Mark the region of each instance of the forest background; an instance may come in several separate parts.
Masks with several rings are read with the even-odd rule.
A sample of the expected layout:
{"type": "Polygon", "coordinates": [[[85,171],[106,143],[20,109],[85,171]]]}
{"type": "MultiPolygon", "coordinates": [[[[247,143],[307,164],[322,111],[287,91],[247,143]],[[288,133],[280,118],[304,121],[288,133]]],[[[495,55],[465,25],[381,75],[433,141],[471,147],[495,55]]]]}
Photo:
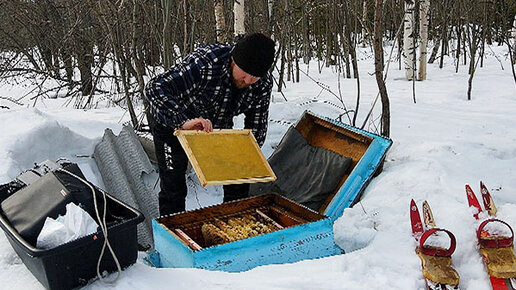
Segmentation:
{"type": "MultiPolygon", "coordinates": [[[[0,141],[0,180],[6,183],[41,160],[65,157],[78,163],[92,182],[101,185],[102,180],[91,154],[107,127],[118,133],[127,121],[142,133],[149,132],[142,95],[146,81],[179,61],[197,46],[213,42],[234,43],[243,33],[262,32],[276,40],[277,50],[273,72],[275,83],[271,102],[267,138],[262,150],[267,157],[272,153],[286,131],[306,109],[392,138],[393,144],[386,158],[383,172],[373,180],[356,206],[347,209],[334,224],[335,241],[347,254],[290,264],[265,266],[238,274],[196,269],[155,269],[144,264],[145,253],[140,252],[138,262],[125,270],[115,289],[205,288],[230,289],[377,289],[424,289],[424,281],[409,223],[409,203],[412,198],[419,204],[426,199],[431,204],[438,226],[450,230],[457,238],[457,250],[453,256],[453,265],[461,275],[460,289],[488,289],[490,281],[477,250],[476,224],[467,205],[463,184],[471,184],[477,193],[479,179],[488,185],[499,211],[497,216],[512,226],[516,225],[515,132],[513,125],[516,121],[515,28],[516,0],[467,1],[463,0],[402,1],[386,0],[308,1],[294,0],[224,1],[118,0],[0,0],[0,123],[3,129],[0,141]]],[[[5,289],[39,289],[43,288],[24,265],[4,236],[0,234],[0,280],[5,289]]],[[[188,209],[222,203],[222,189],[206,190],[200,186],[189,186],[188,209]]],[[[106,289],[105,285],[97,280],[88,289],[106,289]]],[[[195,183],[195,173],[188,174],[190,185],[195,183]]]]}
{"type": "MultiPolygon", "coordinates": [[[[200,45],[217,42],[234,43],[242,35],[249,32],[262,32],[272,37],[277,43],[276,61],[272,69],[277,71],[276,88],[280,91],[290,82],[299,82],[300,73],[309,74],[301,68],[300,63],[318,65],[312,71],[332,66],[339,78],[355,78],[357,83],[356,102],[346,105],[339,92],[333,92],[342,111],[340,119],[352,125],[371,128],[378,133],[389,137],[389,101],[384,81],[389,63],[397,62],[398,69],[404,69],[408,81],[423,81],[426,77],[426,63],[438,62],[441,69],[445,55],[454,57],[457,72],[460,64],[467,66],[470,77],[467,95],[470,100],[475,70],[483,65],[487,44],[507,46],[516,85],[514,42],[516,35],[516,0],[259,0],[255,1],[233,0],[42,0],[0,0],[0,64],[0,82],[14,82],[21,77],[32,82],[34,88],[22,97],[0,96],[14,103],[35,103],[41,98],[69,97],[74,108],[94,108],[93,95],[104,94],[113,104],[125,107],[131,116],[132,125],[139,131],[148,131],[143,110],[134,109],[136,104],[145,109],[143,94],[146,81],[176,63],[200,45]],[[360,105],[360,77],[356,50],[358,46],[369,47],[374,51],[375,71],[382,107],[380,119],[370,118],[370,111],[357,121],[360,105]],[[383,52],[384,43],[389,43],[397,51],[383,52]],[[389,54],[389,61],[384,59],[389,54]]],[[[414,85],[413,102],[417,99],[414,85]]],[[[372,108],[364,108],[365,113],[372,108]]]]}

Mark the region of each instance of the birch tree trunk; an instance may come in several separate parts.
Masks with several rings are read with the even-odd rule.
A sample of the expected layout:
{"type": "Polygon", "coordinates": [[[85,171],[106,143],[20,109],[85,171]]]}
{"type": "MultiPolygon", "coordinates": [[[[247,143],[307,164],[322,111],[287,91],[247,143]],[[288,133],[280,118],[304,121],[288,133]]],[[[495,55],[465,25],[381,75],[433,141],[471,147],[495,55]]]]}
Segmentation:
{"type": "Polygon", "coordinates": [[[512,32],[513,42],[514,40],[513,47],[513,63],[516,63],[516,16],[515,14],[514,19],[512,32]]]}
{"type": "Polygon", "coordinates": [[[302,42],[303,50],[303,61],[305,64],[309,64],[310,60],[311,60],[312,52],[310,44],[311,44],[310,34],[309,23],[309,15],[305,12],[309,9],[306,5],[304,11],[302,18],[302,28],[304,32],[302,34],[302,38],[303,44],[302,42]]]}
{"type": "Polygon", "coordinates": [[[430,57],[428,61],[428,63],[433,64],[437,56],[438,50],[439,52],[440,43],[441,39],[440,38],[438,34],[434,40],[434,46],[431,53],[430,57]]]}
{"type": "Polygon", "coordinates": [[[269,25],[270,35],[271,39],[275,40],[274,31],[274,8],[276,0],[269,0],[267,1],[268,13],[269,25]]]}
{"type": "MultiPolygon", "coordinates": [[[[454,72],[458,73],[460,61],[461,45],[461,35],[462,25],[460,25],[456,27],[457,42],[456,55],[456,71],[454,72]]],[[[460,21],[459,23],[461,23],[460,21]]]]}
{"type": "Polygon", "coordinates": [[[224,15],[223,0],[215,0],[214,11],[215,11],[216,31],[217,42],[221,43],[225,43],[226,41],[225,33],[226,29],[226,25],[224,15]]]}
{"type": "Polygon", "coordinates": [[[426,73],[427,53],[428,31],[428,12],[430,5],[430,0],[422,0],[420,3],[420,50],[419,63],[418,80],[422,81],[426,79],[427,71],[426,73]]]}
{"type": "Polygon", "coordinates": [[[416,58],[414,42],[414,29],[413,31],[414,23],[414,0],[405,0],[405,7],[404,30],[404,48],[403,52],[404,56],[404,61],[406,76],[407,80],[414,80],[416,67],[415,69],[416,58]]]}
{"type": "Polygon", "coordinates": [[[375,6],[374,25],[374,36],[373,41],[375,61],[375,75],[381,98],[382,104],[381,130],[381,134],[386,137],[389,137],[390,133],[390,109],[389,100],[385,83],[383,75],[383,45],[382,40],[383,36],[382,29],[382,24],[381,22],[382,18],[383,0],[376,0],[375,6]]]}
{"type": "Polygon", "coordinates": [[[183,56],[186,56],[189,52],[188,46],[189,48],[188,39],[189,35],[188,30],[188,2],[189,1],[185,0],[183,2],[183,56]]]}
{"type": "Polygon", "coordinates": [[[512,33],[512,37],[514,42],[513,45],[513,49],[511,49],[510,42],[510,40],[507,40],[508,47],[509,49],[509,53],[512,54],[511,57],[511,69],[515,83],[516,85],[516,73],[515,69],[516,59],[516,15],[515,15],[513,24],[512,33]]]}
{"type": "Polygon", "coordinates": [[[362,47],[365,48],[367,43],[367,36],[366,38],[367,33],[366,26],[365,26],[367,22],[367,0],[363,0],[362,17],[362,47]]]}
{"type": "Polygon", "coordinates": [[[162,42],[162,52],[163,65],[165,69],[167,69],[172,66],[172,36],[170,22],[171,16],[171,12],[172,0],[161,0],[161,6],[163,13],[163,19],[162,42]]]}
{"type": "Polygon", "coordinates": [[[472,23],[468,24],[466,30],[467,34],[466,34],[469,45],[470,62],[469,69],[468,89],[467,92],[468,100],[471,100],[472,96],[472,83],[473,79],[476,69],[476,53],[478,49],[480,42],[481,37],[480,34],[480,25],[472,23]]]}
{"type": "Polygon", "coordinates": [[[235,40],[237,40],[242,36],[245,34],[245,0],[235,0],[234,2],[234,6],[233,10],[234,14],[234,34],[235,40]]]}

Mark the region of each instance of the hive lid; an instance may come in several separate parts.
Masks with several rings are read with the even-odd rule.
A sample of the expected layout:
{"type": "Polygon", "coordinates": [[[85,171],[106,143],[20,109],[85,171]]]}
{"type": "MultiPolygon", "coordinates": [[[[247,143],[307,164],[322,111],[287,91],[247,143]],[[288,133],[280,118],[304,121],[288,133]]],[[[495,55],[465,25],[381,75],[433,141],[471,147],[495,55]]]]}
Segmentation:
{"type": "Polygon", "coordinates": [[[350,207],[360,200],[361,196],[368,184],[375,175],[380,173],[386,153],[393,142],[389,139],[342,123],[328,117],[319,116],[306,110],[296,124],[288,130],[268,160],[277,175],[277,181],[269,184],[255,184],[250,187],[250,195],[254,196],[273,192],[288,198],[335,220],[343,214],[344,209],[350,207]]]}
{"type": "Polygon", "coordinates": [[[392,144],[392,140],[387,138],[341,122],[328,117],[317,115],[309,111],[305,111],[295,127],[301,132],[312,146],[325,148],[352,158],[351,171],[345,175],[335,192],[329,195],[324,205],[318,211],[334,220],[342,216],[344,209],[352,206],[359,201],[367,186],[374,177],[381,172],[386,155],[388,150],[392,144]]]}
{"type": "Polygon", "coordinates": [[[176,130],[174,133],[178,138],[187,156],[199,179],[202,186],[211,185],[220,185],[265,182],[274,181],[276,177],[256,141],[250,129],[219,129],[209,133],[203,131],[189,130],[176,130]]]}

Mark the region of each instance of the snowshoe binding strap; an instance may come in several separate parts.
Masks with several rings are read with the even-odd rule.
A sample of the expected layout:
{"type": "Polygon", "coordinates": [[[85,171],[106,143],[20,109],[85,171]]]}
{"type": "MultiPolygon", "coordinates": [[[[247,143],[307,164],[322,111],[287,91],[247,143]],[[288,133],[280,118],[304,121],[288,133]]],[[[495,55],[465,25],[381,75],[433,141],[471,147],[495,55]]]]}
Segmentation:
{"type": "Polygon", "coordinates": [[[512,228],[505,222],[501,220],[497,219],[487,219],[481,223],[477,230],[477,238],[479,243],[481,247],[488,248],[498,248],[509,247],[513,245],[514,233],[512,228]],[[510,229],[511,233],[511,237],[498,236],[494,236],[489,234],[484,228],[487,224],[492,222],[496,222],[501,223],[505,225],[510,229]]]}
{"type": "Polygon", "coordinates": [[[421,253],[426,255],[433,256],[446,257],[450,257],[455,250],[456,246],[456,240],[453,234],[449,231],[444,229],[437,228],[433,228],[424,232],[420,240],[420,249],[421,253]],[[445,232],[450,238],[450,247],[447,249],[431,246],[425,246],[424,243],[430,236],[437,232],[445,232]]]}

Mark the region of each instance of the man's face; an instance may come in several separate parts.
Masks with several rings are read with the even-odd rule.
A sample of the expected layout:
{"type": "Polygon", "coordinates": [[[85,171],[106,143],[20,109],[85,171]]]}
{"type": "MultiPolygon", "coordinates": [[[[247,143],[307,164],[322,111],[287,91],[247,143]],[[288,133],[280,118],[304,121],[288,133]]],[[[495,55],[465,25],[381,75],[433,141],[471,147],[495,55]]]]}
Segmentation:
{"type": "Polygon", "coordinates": [[[260,78],[249,74],[244,71],[239,67],[238,67],[234,61],[233,60],[231,64],[232,72],[232,80],[235,86],[240,89],[249,87],[251,85],[257,82],[260,78]]]}

